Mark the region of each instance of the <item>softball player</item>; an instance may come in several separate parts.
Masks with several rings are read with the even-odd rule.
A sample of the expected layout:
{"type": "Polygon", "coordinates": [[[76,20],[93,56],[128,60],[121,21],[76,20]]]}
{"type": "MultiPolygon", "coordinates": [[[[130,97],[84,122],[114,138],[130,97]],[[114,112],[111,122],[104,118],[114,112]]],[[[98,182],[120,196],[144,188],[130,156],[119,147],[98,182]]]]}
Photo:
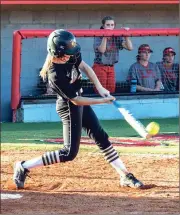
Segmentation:
{"type": "Polygon", "coordinates": [[[142,187],[143,185],[140,181],[135,178],[133,174],[128,172],[128,171],[116,152],[108,138],[108,136],[101,126],[95,114],[89,105],[94,104],[111,103],[115,98],[111,96],[107,90],[103,88],[92,69],[81,59],[80,47],[76,42],[74,35],[67,31],[60,29],[50,33],[47,44],[48,54],[42,70],[40,74],[44,80],[48,74],[49,85],[57,94],[56,110],[62,120],[63,128],[64,148],[55,151],[47,152],[41,156],[27,161],[20,161],[15,164],[13,180],[18,189],[23,188],[27,174],[30,172],[30,169],[37,167],[50,165],[63,162],[72,161],[76,156],[79,150],[82,127],[85,130],[89,137],[93,139],[100,149],[105,158],[116,170],[120,175],[120,185],[138,188],[142,187]],[[82,97],[81,94],[82,90],[81,85],[81,74],[80,70],[84,72],[94,84],[97,90],[102,97],[98,99],[82,97]]]}

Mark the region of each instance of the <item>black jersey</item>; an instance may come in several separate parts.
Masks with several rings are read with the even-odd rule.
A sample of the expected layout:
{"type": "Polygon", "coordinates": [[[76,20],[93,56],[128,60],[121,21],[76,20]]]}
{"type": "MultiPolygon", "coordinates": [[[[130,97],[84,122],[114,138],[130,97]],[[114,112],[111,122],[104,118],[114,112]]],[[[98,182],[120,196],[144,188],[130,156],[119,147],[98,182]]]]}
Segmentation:
{"type": "Polygon", "coordinates": [[[81,73],[78,68],[82,60],[82,58],[80,54],[78,55],[80,56],[71,57],[69,61],[67,63],[63,64],[52,63],[48,71],[48,77],[49,85],[53,90],[58,95],[66,99],[70,99],[74,98],[79,94],[77,94],[81,88],[82,87],[81,78],[81,73]]]}

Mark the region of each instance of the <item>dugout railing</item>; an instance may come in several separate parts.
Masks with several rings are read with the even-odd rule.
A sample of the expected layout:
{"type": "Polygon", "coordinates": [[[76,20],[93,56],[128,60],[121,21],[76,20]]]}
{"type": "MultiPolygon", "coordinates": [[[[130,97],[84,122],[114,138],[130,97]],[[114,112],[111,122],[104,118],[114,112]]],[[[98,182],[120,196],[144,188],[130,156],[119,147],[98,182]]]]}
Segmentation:
{"type": "Polygon", "coordinates": [[[48,0],[2,0],[1,3],[3,5],[35,5],[68,5],[89,5],[94,4],[92,5],[105,4],[117,5],[122,4],[155,4],[179,4],[179,1],[177,0],[120,0],[122,1],[116,0],[50,0],[52,1],[48,0]]]}

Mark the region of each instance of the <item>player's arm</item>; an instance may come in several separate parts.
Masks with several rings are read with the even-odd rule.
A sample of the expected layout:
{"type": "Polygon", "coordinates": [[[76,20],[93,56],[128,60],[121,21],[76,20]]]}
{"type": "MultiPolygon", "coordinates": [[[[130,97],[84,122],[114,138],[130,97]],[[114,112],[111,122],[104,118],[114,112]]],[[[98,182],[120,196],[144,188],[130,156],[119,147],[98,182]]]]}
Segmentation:
{"type": "MultiPolygon", "coordinates": [[[[133,50],[133,45],[131,39],[127,36],[123,38],[125,38],[125,39],[122,43],[123,48],[124,48],[130,51],[133,50]]],[[[124,30],[128,31],[130,29],[127,27],[123,27],[124,30]]]]}
{"type": "Polygon", "coordinates": [[[122,43],[123,48],[124,48],[130,51],[133,50],[133,46],[132,42],[129,37],[124,37],[125,39],[122,43]]]}
{"type": "Polygon", "coordinates": [[[109,95],[109,96],[102,98],[92,98],[77,96],[76,91],[73,86],[73,85],[68,83],[67,79],[62,77],[60,80],[54,79],[54,78],[49,76],[49,84],[52,89],[59,95],[66,99],[71,101],[73,104],[78,105],[90,105],[95,104],[110,103],[115,99],[114,97],[109,95]]]}
{"type": "Polygon", "coordinates": [[[137,85],[137,90],[140,91],[147,91],[145,92],[150,91],[160,91],[161,85],[161,81],[159,80],[155,82],[157,83],[156,84],[155,89],[147,88],[148,87],[143,87],[139,85],[137,85]]]}
{"type": "Polygon", "coordinates": [[[110,103],[114,100],[116,99],[112,96],[110,96],[103,98],[91,98],[79,96],[76,96],[78,97],[72,98],[70,100],[73,104],[81,106],[92,105],[97,104],[110,103]]]}
{"type": "Polygon", "coordinates": [[[159,68],[157,64],[155,64],[155,68],[157,80],[156,79],[155,91],[160,91],[161,89],[162,82],[161,79],[161,74],[159,68]]]}
{"type": "Polygon", "coordinates": [[[146,92],[150,91],[154,91],[154,89],[149,88],[141,86],[140,83],[140,81],[137,75],[137,71],[136,66],[132,65],[131,66],[129,70],[128,80],[130,83],[132,79],[138,80],[137,81],[136,90],[139,91],[148,91],[146,92]]]}
{"type": "Polygon", "coordinates": [[[147,91],[145,92],[151,91],[155,91],[155,89],[154,89],[143,87],[139,85],[136,86],[137,91],[147,91]]]}
{"type": "Polygon", "coordinates": [[[179,91],[179,64],[177,64],[177,70],[175,70],[175,73],[177,77],[176,87],[176,91],[179,91]]]}
{"type": "Polygon", "coordinates": [[[95,86],[97,90],[102,97],[106,97],[110,95],[109,91],[104,88],[101,84],[93,70],[90,66],[83,61],[82,60],[79,66],[79,69],[86,74],[86,75],[95,86]]]}
{"type": "Polygon", "coordinates": [[[157,80],[159,81],[156,81],[155,91],[160,91],[162,82],[160,81],[162,80],[157,80]]]}
{"type": "Polygon", "coordinates": [[[103,38],[100,44],[97,48],[97,50],[103,54],[105,53],[107,45],[107,42],[108,38],[107,37],[103,37],[103,38]]]}

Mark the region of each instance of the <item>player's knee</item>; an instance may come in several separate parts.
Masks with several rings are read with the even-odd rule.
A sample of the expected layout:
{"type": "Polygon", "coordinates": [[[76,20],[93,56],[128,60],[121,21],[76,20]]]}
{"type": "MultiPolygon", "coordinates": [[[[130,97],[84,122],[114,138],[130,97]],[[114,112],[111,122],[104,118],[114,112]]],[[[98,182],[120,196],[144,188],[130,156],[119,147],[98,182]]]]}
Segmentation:
{"type": "Polygon", "coordinates": [[[43,156],[42,154],[42,159],[44,166],[49,165],[51,165],[57,163],[66,162],[71,161],[75,159],[78,153],[79,149],[79,146],[78,148],[74,149],[76,148],[71,149],[73,148],[65,148],[58,150],[50,152],[46,152],[43,156]]]}
{"type": "Polygon", "coordinates": [[[74,154],[69,156],[68,155],[68,160],[66,161],[72,161],[76,158],[77,154],[76,155],[74,154]]]}
{"type": "Polygon", "coordinates": [[[75,147],[71,146],[72,147],[66,147],[60,150],[60,161],[63,162],[71,161],[75,159],[78,153],[79,149],[79,147],[75,147]]]}
{"type": "Polygon", "coordinates": [[[101,126],[100,124],[98,125],[97,126],[95,130],[94,129],[89,132],[90,135],[94,140],[97,145],[101,144],[99,145],[102,145],[103,143],[104,147],[108,147],[110,143],[109,141],[109,137],[107,133],[105,131],[101,126]]]}
{"type": "Polygon", "coordinates": [[[70,151],[70,153],[68,155],[68,160],[71,161],[75,159],[78,153],[78,150],[74,150],[76,151],[70,151]]]}

